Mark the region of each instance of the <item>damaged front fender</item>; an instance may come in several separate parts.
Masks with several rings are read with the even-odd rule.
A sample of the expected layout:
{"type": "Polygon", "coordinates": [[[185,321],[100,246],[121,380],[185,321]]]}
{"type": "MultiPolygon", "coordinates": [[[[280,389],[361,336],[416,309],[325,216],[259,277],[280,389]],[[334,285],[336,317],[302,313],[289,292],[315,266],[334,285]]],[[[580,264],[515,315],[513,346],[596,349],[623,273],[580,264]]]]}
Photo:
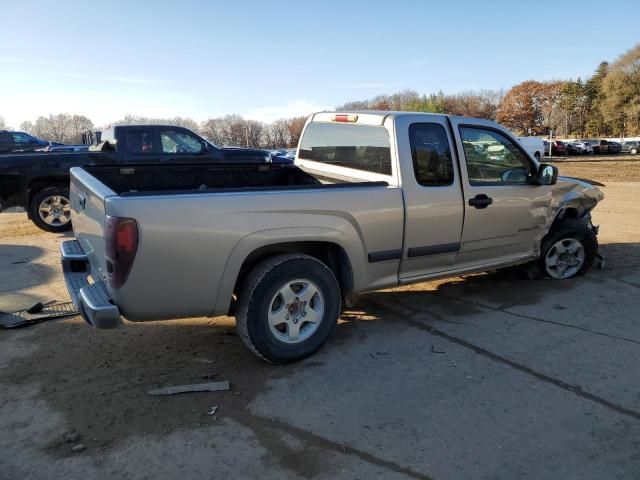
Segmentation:
{"type": "Polygon", "coordinates": [[[569,177],[558,177],[557,183],[553,186],[551,203],[550,208],[549,222],[547,226],[547,232],[555,222],[566,217],[578,219],[585,217],[598,203],[604,199],[604,194],[598,187],[581,180],[569,177]]]}

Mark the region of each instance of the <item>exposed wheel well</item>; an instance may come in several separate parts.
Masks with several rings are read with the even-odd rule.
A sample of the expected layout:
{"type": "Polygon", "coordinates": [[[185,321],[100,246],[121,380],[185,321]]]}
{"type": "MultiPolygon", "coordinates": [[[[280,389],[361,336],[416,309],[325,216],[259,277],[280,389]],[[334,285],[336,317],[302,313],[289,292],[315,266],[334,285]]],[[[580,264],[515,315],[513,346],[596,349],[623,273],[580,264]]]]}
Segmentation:
{"type": "Polygon", "coordinates": [[[265,246],[253,251],[244,261],[235,284],[234,293],[236,293],[244,281],[249,272],[259,263],[269,257],[280,254],[295,253],[302,253],[316,258],[324,263],[332,270],[338,281],[343,297],[349,294],[353,291],[353,273],[350,261],[346,253],[342,247],[336,244],[329,242],[289,242],[265,246]]]}
{"type": "Polygon", "coordinates": [[[554,230],[562,220],[566,219],[570,219],[577,220],[580,218],[580,214],[577,208],[569,207],[560,212],[556,217],[553,222],[551,226],[550,230],[554,230]]]}

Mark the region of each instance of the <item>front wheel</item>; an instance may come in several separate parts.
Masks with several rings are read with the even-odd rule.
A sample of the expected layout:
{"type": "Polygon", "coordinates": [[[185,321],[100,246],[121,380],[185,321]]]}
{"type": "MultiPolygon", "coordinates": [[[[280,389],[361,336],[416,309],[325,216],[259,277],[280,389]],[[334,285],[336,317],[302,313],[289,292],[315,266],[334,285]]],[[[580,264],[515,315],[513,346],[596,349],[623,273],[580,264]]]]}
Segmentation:
{"type": "Polygon", "coordinates": [[[636,155],[638,152],[639,151],[635,148],[631,148],[633,149],[630,149],[630,154],[632,155],[636,155]]]}
{"type": "Polygon", "coordinates": [[[301,254],[277,255],[264,261],[254,268],[245,281],[239,296],[236,312],[236,327],[243,342],[256,354],[269,362],[283,364],[294,362],[312,354],[324,344],[331,334],[336,324],[340,312],[341,300],[340,288],[333,272],[323,263],[311,256],[301,254]]]}
{"type": "Polygon", "coordinates": [[[543,240],[541,247],[541,254],[537,262],[537,268],[544,276],[554,279],[567,279],[582,275],[589,270],[597,254],[598,246],[597,238],[589,226],[589,222],[582,220],[565,219],[543,240]]]}
{"type": "Polygon", "coordinates": [[[69,197],[69,190],[64,187],[50,187],[37,192],[33,197],[29,205],[29,211],[30,217],[34,224],[41,229],[49,232],[60,233],[71,229],[71,211],[69,197]]]}

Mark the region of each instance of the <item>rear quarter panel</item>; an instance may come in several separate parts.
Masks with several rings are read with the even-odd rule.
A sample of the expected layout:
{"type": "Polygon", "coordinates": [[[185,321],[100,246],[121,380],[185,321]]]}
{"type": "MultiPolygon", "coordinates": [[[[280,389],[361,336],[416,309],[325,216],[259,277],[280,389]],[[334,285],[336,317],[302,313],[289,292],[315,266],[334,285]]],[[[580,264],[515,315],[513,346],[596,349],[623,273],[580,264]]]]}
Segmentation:
{"type": "Polygon", "coordinates": [[[123,315],[130,320],[147,320],[209,315],[223,315],[228,312],[237,276],[246,257],[257,248],[276,243],[303,241],[328,241],[341,246],[350,258],[354,279],[354,291],[360,291],[396,285],[399,260],[368,263],[367,253],[401,248],[403,229],[403,206],[401,189],[394,187],[353,187],[353,188],[168,195],[153,196],[109,197],[104,204],[109,215],[135,218],[138,223],[139,246],[129,278],[123,288],[111,292],[123,315]]]}

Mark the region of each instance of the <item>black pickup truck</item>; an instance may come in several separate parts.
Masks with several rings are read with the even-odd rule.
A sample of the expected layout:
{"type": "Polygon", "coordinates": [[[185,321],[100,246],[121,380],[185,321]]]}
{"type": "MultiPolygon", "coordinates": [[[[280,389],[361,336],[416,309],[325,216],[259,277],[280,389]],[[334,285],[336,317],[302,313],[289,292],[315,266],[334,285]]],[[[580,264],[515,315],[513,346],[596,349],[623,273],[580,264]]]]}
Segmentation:
{"type": "Polygon", "coordinates": [[[227,163],[253,164],[258,163],[286,163],[286,159],[271,156],[268,151],[242,148],[219,148],[187,129],[168,125],[122,125],[103,131],[100,144],[91,147],[88,152],[68,152],[28,153],[0,155],[0,211],[13,207],[24,207],[30,219],[41,229],[52,232],[61,232],[70,228],[69,184],[70,179],[69,168],[77,166],[101,165],[108,166],[119,165],[121,174],[134,173],[136,166],[155,164],[179,164],[185,166],[185,175],[188,175],[188,165],[227,163]]]}

